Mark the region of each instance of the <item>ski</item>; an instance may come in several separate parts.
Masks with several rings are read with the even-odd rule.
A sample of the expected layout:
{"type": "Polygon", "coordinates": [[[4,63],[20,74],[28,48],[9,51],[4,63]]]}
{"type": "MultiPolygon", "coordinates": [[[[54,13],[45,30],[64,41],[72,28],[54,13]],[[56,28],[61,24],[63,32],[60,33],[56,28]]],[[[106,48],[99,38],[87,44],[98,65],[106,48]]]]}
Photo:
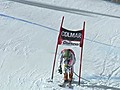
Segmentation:
{"type": "Polygon", "coordinates": [[[65,83],[61,83],[63,84],[59,84],[57,85],[63,88],[66,88],[73,89],[73,86],[71,84],[65,83]]]}

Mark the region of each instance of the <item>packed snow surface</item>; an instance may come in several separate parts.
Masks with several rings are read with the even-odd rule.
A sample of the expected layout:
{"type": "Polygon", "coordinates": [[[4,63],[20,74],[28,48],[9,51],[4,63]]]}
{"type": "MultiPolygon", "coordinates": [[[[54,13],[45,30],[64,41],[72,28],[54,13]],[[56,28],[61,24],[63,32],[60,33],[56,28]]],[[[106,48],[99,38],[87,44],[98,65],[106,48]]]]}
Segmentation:
{"type": "Polygon", "coordinates": [[[73,86],[73,90],[120,90],[120,8],[119,4],[112,3],[108,1],[100,0],[0,0],[0,90],[69,90],[64,88],[59,87],[57,84],[63,81],[63,75],[60,75],[57,70],[58,68],[58,57],[62,49],[67,48],[71,48],[75,53],[77,61],[76,60],[75,66],[73,86]],[[63,27],[73,30],[77,29],[82,29],[83,24],[84,20],[86,22],[85,31],[85,37],[83,51],[82,74],[81,83],[79,87],[78,83],[78,79],[80,58],[80,47],[68,46],[59,46],[57,55],[55,68],[53,82],[48,82],[51,78],[53,61],[57,42],[57,39],[59,32],[61,21],[64,15],[65,19],[63,23],[63,27]]]}

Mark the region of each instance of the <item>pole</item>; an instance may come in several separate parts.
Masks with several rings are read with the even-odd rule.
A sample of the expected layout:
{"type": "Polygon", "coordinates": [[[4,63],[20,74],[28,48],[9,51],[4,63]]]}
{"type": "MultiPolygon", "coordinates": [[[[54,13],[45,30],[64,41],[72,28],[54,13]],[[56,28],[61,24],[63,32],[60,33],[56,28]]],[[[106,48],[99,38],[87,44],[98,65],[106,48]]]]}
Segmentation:
{"type": "Polygon", "coordinates": [[[81,72],[82,68],[82,57],[83,47],[81,48],[80,61],[80,65],[79,76],[79,80],[78,85],[80,85],[81,72]]]}
{"type": "MultiPolygon", "coordinates": [[[[53,67],[52,70],[52,74],[51,79],[53,79],[54,71],[56,60],[57,53],[58,47],[58,41],[57,42],[56,49],[54,57],[53,67]]],[[[60,28],[60,30],[58,38],[59,40],[59,38],[61,35],[62,28],[64,17],[65,16],[63,16],[60,28]]]]}
{"type": "Polygon", "coordinates": [[[84,35],[85,26],[85,22],[84,22],[82,34],[82,38],[81,39],[83,40],[79,43],[82,43],[81,48],[80,61],[80,65],[79,74],[79,78],[78,85],[80,85],[80,81],[82,69],[82,60],[83,48],[84,35]]]}
{"type": "MultiPolygon", "coordinates": [[[[90,82],[90,81],[82,77],[80,77],[82,79],[88,82],[90,82]]],[[[73,72],[78,78],[79,76],[80,75],[78,75],[74,72],[73,72]]]]}

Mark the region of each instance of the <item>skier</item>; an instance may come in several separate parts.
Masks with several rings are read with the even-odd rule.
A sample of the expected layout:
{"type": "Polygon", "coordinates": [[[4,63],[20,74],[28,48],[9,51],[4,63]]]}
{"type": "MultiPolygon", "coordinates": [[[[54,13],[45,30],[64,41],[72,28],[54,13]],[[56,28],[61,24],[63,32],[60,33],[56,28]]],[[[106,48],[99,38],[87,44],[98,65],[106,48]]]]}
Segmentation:
{"type": "Polygon", "coordinates": [[[73,76],[73,67],[75,63],[76,60],[74,52],[70,49],[64,49],[63,51],[62,49],[59,60],[59,66],[58,71],[61,75],[63,72],[64,76],[64,81],[62,85],[60,86],[64,86],[67,82],[69,87],[70,85],[71,87],[71,84],[73,76]]]}

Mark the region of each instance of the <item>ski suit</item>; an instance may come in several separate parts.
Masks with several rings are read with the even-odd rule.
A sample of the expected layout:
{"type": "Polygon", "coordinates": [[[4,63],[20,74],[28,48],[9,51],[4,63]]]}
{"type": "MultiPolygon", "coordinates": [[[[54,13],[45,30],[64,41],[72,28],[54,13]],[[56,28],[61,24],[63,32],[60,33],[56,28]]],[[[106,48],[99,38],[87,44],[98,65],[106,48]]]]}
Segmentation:
{"type": "Polygon", "coordinates": [[[73,67],[76,61],[75,55],[73,51],[70,49],[64,49],[63,51],[62,49],[59,60],[59,65],[62,66],[62,71],[64,75],[64,81],[68,81],[71,82],[73,77],[73,73],[74,67],[73,67]],[[64,58],[64,55],[63,55],[66,50],[70,51],[69,52],[69,57],[68,58],[64,58]],[[68,78],[69,78],[69,79],[68,80],[68,78]]]}

